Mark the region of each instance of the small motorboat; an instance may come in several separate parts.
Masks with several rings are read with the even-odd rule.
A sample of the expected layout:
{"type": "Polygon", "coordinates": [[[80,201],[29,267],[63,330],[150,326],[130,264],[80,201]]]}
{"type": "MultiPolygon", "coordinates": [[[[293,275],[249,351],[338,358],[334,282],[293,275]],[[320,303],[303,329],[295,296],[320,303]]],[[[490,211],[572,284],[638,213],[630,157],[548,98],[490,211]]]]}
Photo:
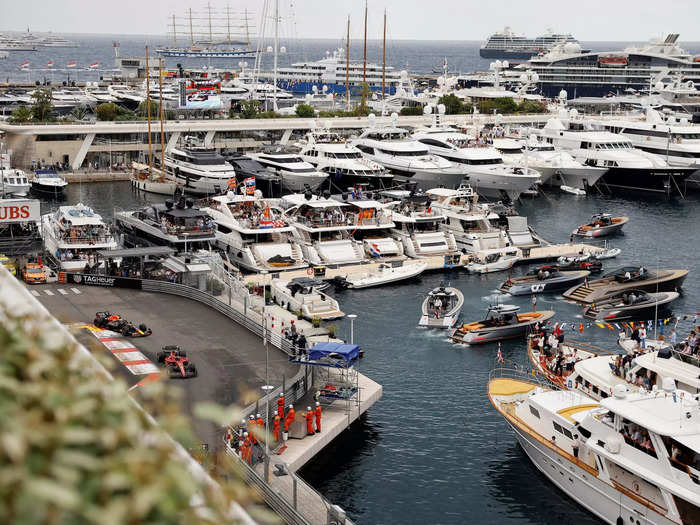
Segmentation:
{"type": "Polygon", "coordinates": [[[561,185],[560,188],[562,191],[575,195],[581,196],[585,196],[586,195],[586,191],[582,189],[577,188],[570,186],[565,185],[561,185]]]}
{"type": "Polygon", "coordinates": [[[448,329],[453,327],[457,320],[464,301],[463,293],[456,288],[441,286],[430,291],[422,305],[422,314],[419,322],[419,326],[448,329]]]}
{"type": "Polygon", "coordinates": [[[580,284],[590,275],[590,271],[584,270],[561,271],[558,266],[550,265],[544,265],[533,270],[523,277],[508,278],[501,286],[499,290],[504,293],[508,293],[512,295],[527,295],[539,293],[547,293],[565,290],[573,284],[580,284]]]}
{"type": "Polygon", "coordinates": [[[37,192],[46,195],[50,195],[55,197],[59,197],[63,196],[65,187],[68,185],[64,177],[61,176],[54,170],[45,169],[47,170],[36,170],[31,183],[31,188],[33,192],[37,192]]]}
{"type": "Polygon", "coordinates": [[[469,272],[485,274],[510,269],[519,259],[516,250],[510,252],[496,253],[490,253],[481,258],[474,256],[470,262],[465,266],[469,272]]]}
{"type": "Polygon", "coordinates": [[[588,259],[584,260],[572,260],[567,263],[561,263],[558,265],[559,269],[572,270],[586,270],[591,272],[591,274],[596,274],[602,272],[603,265],[601,261],[597,260],[591,260],[588,259]]]}
{"type": "Polygon", "coordinates": [[[473,345],[498,341],[525,336],[536,324],[545,322],[554,316],[555,312],[550,310],[519,313],[520,307],[515,305],[499,305],[490,305],[484,320],[464,324],[452,334],[452,341],[473,345]]]}
{"type": "Polygon", "coordinates": [[[583,311],[585,317],[597,320],[646,320],[665,313],[668,309],[670,303],[679,297],[679,293],[674,291],[660,292],[656,293],[633,289],[619,292],[609,298],[597,303],[592,304],[583,311]]]}
{"type": "Polygon", "coordinates": [[[582,262],[589,260],[591,256],[587,253],[580,254],[569,256],[564,255],[558,258],[557,261],[561,267],[570,266],[574,264],[582,262]]]}
{"type": "Polygon", "coordinates": [[[598,260],[602,260],[614,258],[618,256],[621,252],[621,249],[617,248],[608,248],[593,255],[594,258],[598,260]]]}
{"type": "Polygon", "coordinates": [[[573,301],[583,304],[597,304],[611,298],[620,292],[634,290],[653,292],[677,291],[682,285],[688,274],[688,270],[678,269],[664,269],[650,270],[642,266],[630,266],[620,268],[586,284],[579,284],[570,288],[563,293],[564,298],[573,301]]]}
{"type": "Polygon", "coordinates": [[[380,264],[377,269],[363,274],[348,276],[344,278],[348,288],[357,289],[366,288],[388,284],[419,276],[427,267],[427,263],[419,262],[421,263],[410,264],[394,267],[388,264],[380,264]]]}
{"type": "Polygon", "coordinates": [[[270,258],[266,261],[268,265],[274,267],[286,267],[295,264],[296,260],[289,256],[284,256],[278,254],[270,258]]]}
{"type": "Polygon", "coordinates": [[[313,284],[305,281],[289,281],[281,279],[272,279],[270,284],[271,296],[274,302],[308,320],[316,318],[323,320],[341,319],[345,315],[340,309],[338,302],[331,297],[316,289],[313,284]]]}
{"type": "Polygon", "coordinates": [[[590,223],[580,226],[572,232],[572,236],[587,237],[601,237],[613,234],[619,232],[622,228],[629,220],[627,216],[614,217],[610,214],[604,213],[593,215],[590,223]]]}

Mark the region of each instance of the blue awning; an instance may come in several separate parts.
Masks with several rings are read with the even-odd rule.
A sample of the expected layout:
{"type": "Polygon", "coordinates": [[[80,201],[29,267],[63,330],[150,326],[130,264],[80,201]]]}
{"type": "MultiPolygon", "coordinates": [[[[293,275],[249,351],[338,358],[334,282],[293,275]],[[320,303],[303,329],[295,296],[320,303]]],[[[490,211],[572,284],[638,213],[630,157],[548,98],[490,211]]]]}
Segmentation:
{"type": "Polygon", "coordinates": [[[337,354],[343,361],[350,362],[358,358],[360,347],[357,345],[346,344],[331,342],[319,342],[314,345],[309,352],[309,360],[314,361],[330,355],[331,354],[337,354]]]}

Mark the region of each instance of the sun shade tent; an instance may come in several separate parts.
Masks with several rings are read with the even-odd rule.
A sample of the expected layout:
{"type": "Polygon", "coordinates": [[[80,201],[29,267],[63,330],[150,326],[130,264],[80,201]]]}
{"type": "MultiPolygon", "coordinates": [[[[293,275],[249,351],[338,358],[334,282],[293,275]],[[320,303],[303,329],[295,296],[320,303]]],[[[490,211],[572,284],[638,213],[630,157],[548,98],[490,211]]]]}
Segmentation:
{"type": "Polygon", "coordinates": [[[354,361],[358,359],[360,347],[358,345],[337,343],[333,342],[318,342],[309,350],[309,362],[306,364],[313,364],[314,361],[321,365],[344,367],[350,366],[354,361]],[[333,364],[334,360],[337,364],[333,364]]]}

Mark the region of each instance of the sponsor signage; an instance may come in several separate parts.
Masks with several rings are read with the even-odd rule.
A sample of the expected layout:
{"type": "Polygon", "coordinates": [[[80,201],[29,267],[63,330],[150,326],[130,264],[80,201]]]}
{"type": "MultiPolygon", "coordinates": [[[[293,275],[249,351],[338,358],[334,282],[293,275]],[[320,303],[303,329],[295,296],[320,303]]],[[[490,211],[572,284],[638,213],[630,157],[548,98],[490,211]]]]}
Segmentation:
{"type": "Polygon", "coordinates": [[[37,200],[23,199],[0,199],[0,224],[36,221],[40,221],[40,202],[37,200]]]}
{"type": "Polygon", "coordinates": [[[208,80],[204,81],[189,80],[181,79],[179,85],[179,108],[184,109],[207,110],[218,110],[222,108],[223,104],[221,98],[221,83],[217,81],[212,81],[208,80]]]}
{"type": "Polygon", "coordinates": [[[94,286],[112,287],[138,289],[142,289],[142,281],[137,279],[99,275],[69,273],[66,277],[67,283],[74,284],[78,284],[94,286]]]}

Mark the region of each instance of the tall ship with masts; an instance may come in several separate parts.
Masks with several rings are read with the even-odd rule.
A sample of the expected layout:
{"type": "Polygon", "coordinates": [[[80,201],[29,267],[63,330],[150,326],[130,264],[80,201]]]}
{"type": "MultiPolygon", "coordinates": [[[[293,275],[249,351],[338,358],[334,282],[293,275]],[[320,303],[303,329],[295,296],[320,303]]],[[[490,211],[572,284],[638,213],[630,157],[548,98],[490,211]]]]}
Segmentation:
{"type": "Polygon", "coordinates": [[[208,58],[254,58],[256,53],[251,46],[250,37],[251,28],[250,21],[251,17],[247,9],[241,13],[233,12],[228,5],[223,11],[212,8],[211,4],[207,4],[205,12],[194,11],[189,8],[185,17],[179,17],[174,14],[168,19],[168,34],[172,41],[172,47],[163,47],[156,50],[158,54],[165,57],[208,58]]]}

